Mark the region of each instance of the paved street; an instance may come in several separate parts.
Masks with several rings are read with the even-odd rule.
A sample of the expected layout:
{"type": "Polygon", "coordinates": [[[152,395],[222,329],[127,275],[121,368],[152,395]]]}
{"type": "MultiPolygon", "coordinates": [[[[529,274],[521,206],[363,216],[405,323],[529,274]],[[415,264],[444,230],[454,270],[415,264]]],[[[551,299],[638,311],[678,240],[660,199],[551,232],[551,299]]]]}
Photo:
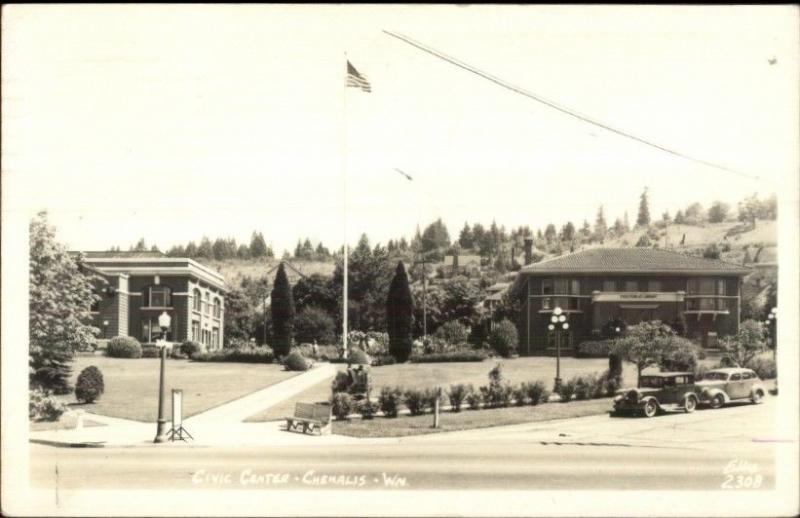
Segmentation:
{"type": "Polygon", "coordinates": [[[461,488],[538,489],[720,489],[724,483],[737,484],[737,475],[749,476],[748,482],[766,489],[774,484],[773,441],[787,439],[772,431],[775,400],[770,398],[761,406],[746,405],[645,419],[600,416],[382,441],[355,441],[338,444],[232,447],[182,445],[91,448],[61,448],[31,444],[31,476],[33,485],[60,489],[173,488],[249,489],[290,488],[438,489],[461,488]]]}

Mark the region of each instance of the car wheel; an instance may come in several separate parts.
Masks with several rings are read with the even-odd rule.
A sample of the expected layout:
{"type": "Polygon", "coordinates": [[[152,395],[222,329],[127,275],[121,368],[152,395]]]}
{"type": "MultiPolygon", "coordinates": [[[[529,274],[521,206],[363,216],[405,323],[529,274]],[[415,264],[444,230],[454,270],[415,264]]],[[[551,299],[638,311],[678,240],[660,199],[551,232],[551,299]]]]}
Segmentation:
{"type": "Polygon", "coordinates": [[[759,404],[763,402],[763,398],[764,394],[761,390],[756,390],[758,391],[755,391],[751,399],[754,404],[759,404]]]}
{"type": "Polygon", "coordinates": [[[650,400],[645,404],[643,413],[646,417],[650,418],[655,416],[658,410],[658,406],[655,400],[650,400]]]}
{"type": "Polygon", "coordinates": [[[710,404],[711,408],[716,409],[720,408],[724,405],[725,399],[724,401],[724,396],[721,394],[717,394],[711,398],[710,404]]]}
{"type": "Polygon", "coordinates": [[[697,401],[696,397],[692,396],[688,396],[685,401],[684,404],[684,409],[686,413],[690,413],[694,412],[697,406],[697,401]]]}

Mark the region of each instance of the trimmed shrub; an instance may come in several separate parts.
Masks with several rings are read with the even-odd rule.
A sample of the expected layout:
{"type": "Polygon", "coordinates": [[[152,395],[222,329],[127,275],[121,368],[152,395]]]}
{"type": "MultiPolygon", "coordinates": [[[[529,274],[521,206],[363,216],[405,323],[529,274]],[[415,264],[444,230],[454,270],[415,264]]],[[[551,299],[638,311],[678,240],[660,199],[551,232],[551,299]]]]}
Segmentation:
{"type": "Polygon", "coordinates": [[[547,402],[549,396],[549,392],[542,381],[532,382],[523,384],[527,397],[531,405],[536,405],[547,402]]]}
{"type": "Polygon", "coordinates": [[[386,322],[389,339],[389,353],[396,358],[398,362],[406,362],[411,355],[412,351],[413,306],[414,305],[406,271],[402,261],[399,261],[396,270],[389,287],[386,303],[386,322]]]}
{"type": "Polygon", "coordinates": [[[517,352],[518,334],[515,324],[504,318],[503,320],[495,324],[489,336],[489,344],[500,356],[509,357],[517,352]]]}
{"type": "Polygon", "coordinates": [[[310,367],[309,363],[300,353],[296,352],[292,352],[285,358],[283,363],[287,370],[292,371],[307,371],[310,367]]]}
{"type": "Polygon", "coordinates": [[[775,361],[770,358],[755,358],[747,363],[746,367],[752,369],[762,380],[777,378],[777,370],[775,361]]]}
{"type": "Polygon", "coordinates": [[[613,373],[607,369],[596,379],[595,396],[593,397],[610,397],[615,395],[616,391],[620,389],[621,385],[621,373],[613,373]]]}
{"type": "Polygon", "coordinates": [[[205,362],[229,362],[252,363],[273,363],[275,359],[273,352],[269,349],[265,347],[245,347],[247,348],[226,349],[203,353],[198,353],[192,357],[192,361],[205,362]]]}
{"type": "Polygon", "coordinates": [[[332,393],[347,392],[349,387],[349,378],[347,372],[341,371],[337,371],[333,381],[332,382],[332,393]]]}
{"type": "Polygon", "coordinates": [[[205,352],[205,347],[201,344],[195,341],[188,340],[182,343],[179,348],[180,353],[190,358],[194,355],[200,353],[205,352]]]}
{"type": "Polygon", "coordinates": [[[461,351],[438,353],[426,354],[418,356],[412,356],[410,360],[413,363],[467,362],[481,362],[488,358],[488,356],[486,352],[478,350],[465,350],[461,351]]]}
{"type": "Polygon", "coordinates": [[[373,419],[374,415],[377,411],[377,406],[368,398],[366,398],[360,402],[357,407],[357,411],[362,417],[362,419],[373,419]]]}
{"type": "Polygon", "coordinates": [[[468,392],[465,398],[470,410],[477,410],[481,408],[482,398],[480,392],[471,389],[469,393],[468,392]]]}
{"type": "Polygon", "coordinates": [[[608,357],[612,350],[613,340],[597,340],[595,341],[587,341],[579,344],[576,349],[576,356],[580,358],[604,358],[608,357]]]}
{"type": "Polygon", "coordinates": [[[576,387],[574,381],[570,380],[570,381],[562,383],[558,390],[556,391],[560,397],[561,403],[566,403],[570,401],[575,393],[576,387]]]}
{"type": "Polygon", "coordinates": [[[597,384],[597,376],[593,374],[587,375],[578,375],[574,377],[571,382],[573,383],[575,388],[574,390],[575,398],[579,400],[591,399],[591,398],[595,397],[595,391],[597,384]]]}
{"type": "Polygon", "coordinates": [[[348,363],[359,365],[370,365],[370,361],[369,357],[363,350],[359,349],[353,349],[348,356],[348,363]]]}
{"type": "Polygon", "coordinates": [[[37,388],[29,391],[29,418],[36,421],[57,421],[66,410],[66,405],[48,391],[37,388]]]}
{"type": "Polygon", "coordinates": [[[350,395],[344,392],[333,393],[331,399],[332,413],[337,420],[346,420],[352,411],[353,409],[353,401],[350,395]]]}
{"type": "Polygon", "coordinates": [[[527,397],[526,383],[523,383],[513,389],[512,396],[514,400],[514,404],[517,406],[523,406],[527,404],[528,395],[527,397]]]}
{"type": "Polygon", "coordinates": [[[76,399],[81,402],[88,403],[92,403],[98,399],[104,392],[104,380],[101,371],[95,366],[88,366],[82,370],[77,379],[75,390],[76,399]]]}
{"type": "Polygon", "coordinates": [[[441,405],[447,400],[443,390],[440,398],[440,396],[437,388],[429,388],[424,391],[424,397],[425,407],[429,409],[432,413],[434,411],[436,402],[438,399],[441,409],[441,405]]]}
{"type": "Polygon", "coordinates": [[[418,389],[407,389],[403,394],[403,401],[412,416],[422,415],[427,405],[427,395],[425,391],[418,389]]]}
{"type": "Polygon", "coordinates": [[[160,358],[160,348],[156,346],[142,346],[142,358],[160,358]]]}
{"type": "Polygon", "coordinates": [[[448,396],[451,406],[451,410],[454,412],[460,412],[462,404],[469,393],[473,390],[471,385],[459,384],[452,384],[448,392],[448,396]]]}
{"type": "Polygon", "coordinates": [[[392,365],[396,363],[396,359],[390,355],[383,355],[377,356],[372,358],[371,366],[379,366],[392,365]]]}
{"type": "Polygon", "coordinates": [[[468,332],[466,327],[457,320],[453,320],[445,323],[436,330],[434,337],[450,345],[460,345],[466,343],[468,338],[468,332]]]}
{"type": "Polygon", "coordinates": [[[385,386],[381,388],[378,402],[379,406],[385,417],[392,418],[397,418],[402,393],[400,389],[395,387],[387,387],[385,386]]]}
{"type": "Polygon", "coordinates": [[[142,347],[139,341],[134,338],[126,336],[118,336],[109,340],[106,350],[106,355],[115,358],[142,358],[142,347]]]}

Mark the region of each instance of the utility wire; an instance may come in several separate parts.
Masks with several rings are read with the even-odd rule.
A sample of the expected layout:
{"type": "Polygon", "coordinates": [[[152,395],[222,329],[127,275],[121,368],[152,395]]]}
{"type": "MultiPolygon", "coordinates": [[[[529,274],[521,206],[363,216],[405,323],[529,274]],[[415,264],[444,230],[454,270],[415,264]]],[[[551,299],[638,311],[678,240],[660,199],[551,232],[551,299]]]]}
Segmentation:
{"type": "Polygon", "coordinates": [[[432,48],[401,34],[383,30],[384,33],[467,71],[486,79],[502,87],[527,97],[568,115],[616,134],[681,158],[741,176],[759,180],[757,176],[735,170],[715,163],[692,157],[680,152],[663,146],[618,129],[579,113],[575,110],[565,107],[545,98],[493,76],[444,53],[432,48]]]}

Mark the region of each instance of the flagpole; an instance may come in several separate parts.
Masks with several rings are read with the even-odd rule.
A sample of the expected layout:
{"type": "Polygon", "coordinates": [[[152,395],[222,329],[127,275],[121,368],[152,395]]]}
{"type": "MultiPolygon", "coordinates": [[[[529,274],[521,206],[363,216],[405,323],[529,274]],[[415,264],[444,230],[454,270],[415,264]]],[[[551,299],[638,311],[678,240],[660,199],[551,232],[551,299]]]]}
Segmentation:
{"type": "MultiPolygon", "coordinates": [[[[347,227],[347,207],[348,203],[347,188],[347,133],[348,129],[347,120],[347,75],[345,75],[343,86],[343,109],[342,118],[343,122],[342,139],[342,161],[343,195],[344,205],[343,214],[344,222],[343,226],[344,232],[343,261],[343,323],[342,327],[343,333],[343,357],[347,359],[349,355],[348,346],[348,254],[347,227]]],[[[344,53],[347,68],[347,53],[344,53]]]]}

